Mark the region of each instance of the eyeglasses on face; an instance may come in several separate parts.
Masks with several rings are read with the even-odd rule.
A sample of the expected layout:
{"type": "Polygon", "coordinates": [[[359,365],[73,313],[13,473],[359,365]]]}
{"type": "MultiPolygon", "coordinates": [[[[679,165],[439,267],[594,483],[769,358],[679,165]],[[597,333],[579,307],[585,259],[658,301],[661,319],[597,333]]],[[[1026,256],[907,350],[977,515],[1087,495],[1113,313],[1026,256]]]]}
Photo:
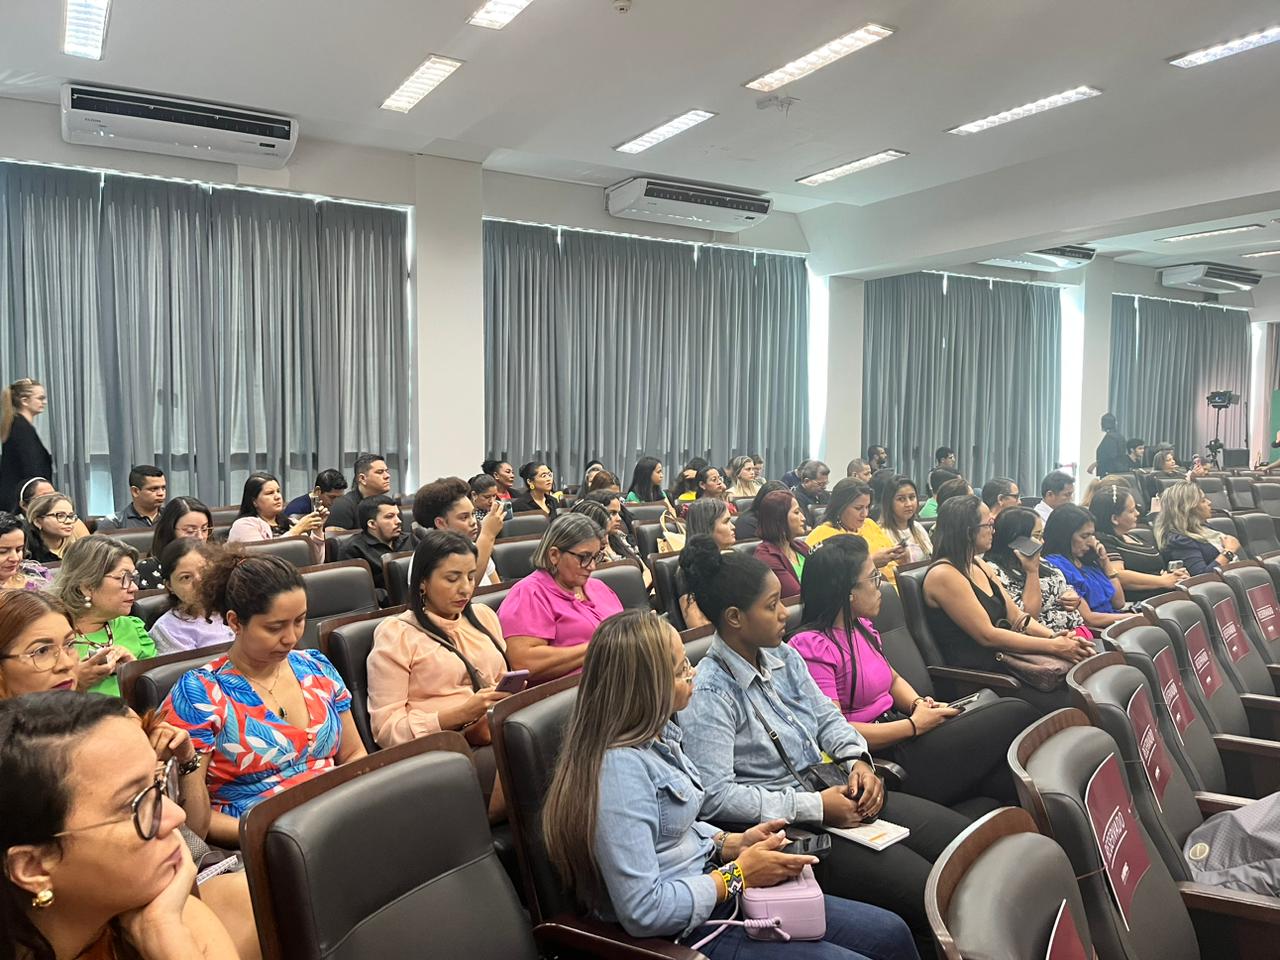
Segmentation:
{"type": "Polygon", "coordinates": [[[694,668],[689,658],[685,656],[680,664],[677,668],[675,674],[676,678],[682,680],[687,679],[694,674],[694,668]]]}
{"type": "Polygon", "coordinates": [[[565,550],[565,555],[572,557],[577,561],[581,568],[588,569],[599,564],[607,561],[607,555],[602,551],[595,553],[577,552],[565,550]]]}
{"type": "Polygon", "coordinates": [[[163,813],[163,802],[165,797],[170,796],[169,786],[176,768],[176,758],[171,758],[166,764],[153,783],[140,792],[130,803],[130,812],[124,815],[82,827],[62,831],[54,836],[60,837],[119,823],[132,819],[135,830],[141,840],[150,841],[157,836],[163,813]]]}
{"type": "Polygon", "coordinates": [[[45,643],[34,649],[20,654],[0,655],[0,660],[19,659],[25,659],[29,661],[33,669],[37,672],[47,672],[53,669],[61,656],[65,655],[78,660],[78,652],[79,638],[71,638],[60,644],[56,643],[45,643]]]}
{"type": "Polygon", "coordinates": [[[199,526],[186,526],[176,528],[175,532],[178,536],[186,538],[200,538],[207,537],[211,531],[211,527],[207,524],[203,524],[199,526]]]}
{"type": "Polygon", "coordinates": [[[46,515],[63,524],[72,523],[78,520],[78,515],[73,512],[59,512],[46,515]]]}
{"type": "Polygon", "coordinates": [[[853,585],[866,584],[870,584],[873,588],[878,589],[884,581],[884,576],[878,568],[866,577],[855,580],[853,585]]]}
{"type": "Polygon", "coordinates": [[[974,526],[974,530],[993,529],[995,525],[995,519],[989,519],[974,526]]]}
{"type": "Polygon", "coordinates": [[[127,589],[132,585],[136,585],[141,583],[141,576],[135,571],[123,571],[118,574],[110,575],[103,579],[118,583],[122,589],[127,589]]]}

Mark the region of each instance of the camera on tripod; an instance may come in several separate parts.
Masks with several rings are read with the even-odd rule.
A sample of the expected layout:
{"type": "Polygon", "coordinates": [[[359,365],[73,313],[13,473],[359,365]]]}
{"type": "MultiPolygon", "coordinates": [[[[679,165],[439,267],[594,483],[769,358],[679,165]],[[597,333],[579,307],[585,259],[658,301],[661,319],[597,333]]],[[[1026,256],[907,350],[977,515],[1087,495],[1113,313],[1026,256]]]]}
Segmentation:
{"type": "Polygon", "coordinates": [[[1207,404],[1214,410],[1225,410],[1234,405],[1239,403],[1241,398],[1239,394],[1228,391],[1212,391],[1206,398],[1207,404]]]}
{"type": "Polygon", "coordinates": [[[1206,446],[1209,456],[1207,464],[1214,469],[1220,469],[1220,455],[1225,448],[1225,444],[1220,438],[1222,413],[1231,407],[1239,403],[1241,399],[1240,395],[1231,391],[1223,391],[1211,391],[1206,398],[1207,405],[1215,411],[1215,436],[1206,446]]]}

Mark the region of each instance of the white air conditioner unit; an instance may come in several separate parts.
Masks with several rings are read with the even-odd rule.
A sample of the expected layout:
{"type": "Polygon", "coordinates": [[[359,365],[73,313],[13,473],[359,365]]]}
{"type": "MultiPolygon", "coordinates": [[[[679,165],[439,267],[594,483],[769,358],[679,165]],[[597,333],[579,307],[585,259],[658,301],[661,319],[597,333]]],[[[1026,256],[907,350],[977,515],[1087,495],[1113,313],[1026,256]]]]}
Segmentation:
{"type": "Polygon", "coordinates": [[[691,227],[716,232],[736,233],[763,222],[771,211],[772,201],[768,198],[723,188],[637,177],[606,188],[607,211],[615,217],[691,227]]]}
{"type": "Polygon", "coordinates": [[[1219,293],[1237,293],[1250,291],[1261,282],[1262,277],[1260,273],[1241,268],[1218,264],[1197,263],[1170,267],[1162,270],[1160,274],[1161,284],[1166,287],[1200,292],[1219,293]]]}
{"type": "Polygon", "coordinates": [[[1057,272],[1074,269],[1087,265],[1095,257],[1095,251],[1087,247],[1075,245],[1062,245],[1014,256],[992,258],[980,262],[984,264],[1040,272],[1057,272]]]}
{"type": "Polygon", "coordinates": [[[109,147],[273,169],[281,169],[292,155],[298,136],[298,121],[252,109],[139,92],[68,83],[61,87],[61,126],[63,139],[70,143],[109,147]]]}

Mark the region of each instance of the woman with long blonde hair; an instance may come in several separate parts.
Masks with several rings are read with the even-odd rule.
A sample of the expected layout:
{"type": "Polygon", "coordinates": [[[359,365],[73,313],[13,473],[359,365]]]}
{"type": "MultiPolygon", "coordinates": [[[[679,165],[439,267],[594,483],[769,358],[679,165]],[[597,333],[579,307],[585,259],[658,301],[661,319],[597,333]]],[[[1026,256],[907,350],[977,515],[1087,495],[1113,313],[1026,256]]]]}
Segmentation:
{"type": "Polygon", "coordinates": [[[0,510],[13,511],[18,507],[18,494],[21,487],[32,477],[53,478],[52,458],[34,427],[34,418],[44,411],[46,404],[46,390],[39,381],[31,378],[22,378],[0,390],[0,501],[0,510]]]}
{"type": "Polygon", "coordinates": [[[1242,545],[1235,537],[1212,529],[1205,523],[1212,514],[1212,504],[1195,483],[1190,481],[1179,481],[1166,489],[1161,496],[1161,508],[1155,524],[1156,542],[1166,562],[1181,562],[1192,577],[1207,572],[1215,572],[1234,560],[1242,545]]]}
{"type": "Polygon", "coordinates": [[[757,471],[753,459],[749,456],[737,456],[730,461],[727,471],[732,484],[728,491],[728,496],[733,499],[754,497],[764,483],[757,476],[757,471]]]}
{"type": "Polygon", "coordinates": [[[589,645],[575,706],[542,814],[547,853],[565,881],[592,912],[621,924],[634,937],[666,937],[696,943],[711,935],[715,938],[697,947],[706,956],[747,960],[784,954],[795,960],[850,957],[917,958],[906,923],[886,910],[826,896],[827,934],[823,942],[792,942],[786,946],[748,939],[742,927],[715,924],[734,915],[734,899],[743,886],[767,887],[798,874],[816,858],[782,853],[784,820],[764,822],[741,834],[727,833],[697,819],[704,795],[699,774],[681,748],[680,730],[672,718],[692,699],[694,672],[675,629],[652,613],[629,611],[611,617],[599,625],[589,645]]]}

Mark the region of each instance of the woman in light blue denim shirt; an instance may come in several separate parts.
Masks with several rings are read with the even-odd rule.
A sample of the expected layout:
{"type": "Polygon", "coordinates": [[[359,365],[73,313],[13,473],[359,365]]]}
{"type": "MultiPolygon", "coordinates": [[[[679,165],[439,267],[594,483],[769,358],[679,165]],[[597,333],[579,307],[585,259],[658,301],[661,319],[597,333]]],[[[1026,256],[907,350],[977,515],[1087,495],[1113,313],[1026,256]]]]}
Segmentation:
{"type": "MultiPolygon", "coordinates": [[[[590,642],[574,712],[542,815],[547,851],[563,877],[590,909],[638,937],[674,937],[692,945],[717,930],[706,921],[727,918],[734,912],[728,890],[740,879],[755,887],[771,886],[798,873],[815,858],[783,854],[784,820],[764,822],[742,834],[727,833],[698,819],[704,795],[697,770],[682,752],[679,728],[669,718],[689,702],[694,674],[675,629],[655,615],[633,611],[616,615],[601,623],[590,642]]],[[[730,925],[700,950],[708,957],[747,960],[783,956],[797,960],[918,960],[910,934],[903,920],[877,907],[826,897],[827,931],[824,941],[779,943],[749,940],[741,927],[730,925]]]]}

